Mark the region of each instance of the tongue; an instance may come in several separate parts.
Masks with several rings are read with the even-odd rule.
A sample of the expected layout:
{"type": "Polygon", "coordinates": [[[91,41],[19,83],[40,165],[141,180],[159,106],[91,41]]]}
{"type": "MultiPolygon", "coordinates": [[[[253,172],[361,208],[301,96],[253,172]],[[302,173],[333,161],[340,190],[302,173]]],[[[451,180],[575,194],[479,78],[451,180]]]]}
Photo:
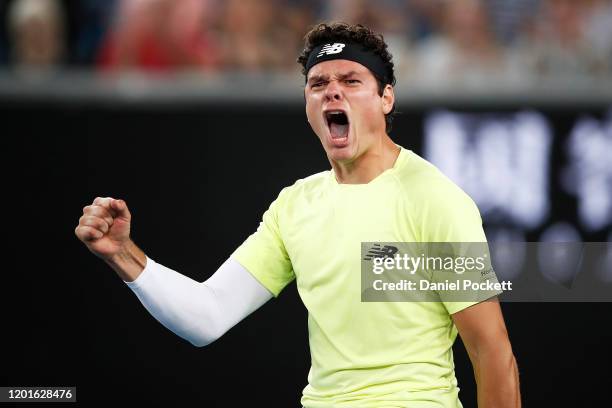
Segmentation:
{"type": "Polygon", "coordinates": [[[343,138],[348,136],[348,124],[343,124],[331,123],[330,128],[330,130],[332,138],[343,138]]]}

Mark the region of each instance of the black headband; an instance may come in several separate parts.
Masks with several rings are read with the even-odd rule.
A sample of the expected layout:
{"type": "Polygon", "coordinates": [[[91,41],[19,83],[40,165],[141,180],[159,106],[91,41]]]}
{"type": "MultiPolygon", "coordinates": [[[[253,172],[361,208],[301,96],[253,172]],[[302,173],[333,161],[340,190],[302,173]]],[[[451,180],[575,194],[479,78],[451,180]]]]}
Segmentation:
{"type": "Polygon", "coordinates": [[[337,59],[344,59],[353,61],[359,63],[367,68],[375,74],[385,85],[391,83],[391,81],[388,75],[388,71],[382,58],[373,52],[365,49],[361,44],[336,42],[332,43],[322,44],[316,47],[311,51],[306,64],[306,70],[307,74],[312,67],[320,62],[337,59]]]}

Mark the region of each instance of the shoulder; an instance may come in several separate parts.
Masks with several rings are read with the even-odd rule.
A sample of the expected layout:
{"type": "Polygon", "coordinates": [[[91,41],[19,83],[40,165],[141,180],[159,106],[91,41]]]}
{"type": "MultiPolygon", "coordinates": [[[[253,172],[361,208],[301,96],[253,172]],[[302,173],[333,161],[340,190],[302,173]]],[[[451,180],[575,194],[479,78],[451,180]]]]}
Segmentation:
{"type": "Polygon", "coordinates": [[[407,212],[406,216],[412,219],[419,232],[419,236],[426,241],[482,241],[482,221],[479,210],[470,196],[432,164],[410,151],[411,156],[397,176],[398,182],[401,186],[403,199],[406,204],[407,212]]]}
{"type": "Polygon", "coordinates": [[[330,170],[313,174],[297,180],[291,185],[284,187],[279,194],[277,201],[284,203],[290,202],[294,200],[306,198],[319,194],[325,190],[329,186],[330,170]]]}
{"type": "Polygon", "coordinates": [[[426,205],[447,206],[466,205],[471,206],[475,205],[471,197],[456,184],[445,175],[434,165],[414,152],[407,150],[408,157],[405,164],[397,174],[397,180],[401,187],[406,197],[415,205],[419,206],[426,205]]]}

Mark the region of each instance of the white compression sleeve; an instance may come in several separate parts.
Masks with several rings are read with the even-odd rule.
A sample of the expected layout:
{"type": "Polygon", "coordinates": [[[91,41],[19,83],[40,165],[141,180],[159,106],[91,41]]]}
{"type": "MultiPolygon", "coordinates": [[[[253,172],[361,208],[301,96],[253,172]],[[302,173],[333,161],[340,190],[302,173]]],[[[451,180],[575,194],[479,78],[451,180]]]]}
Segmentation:
{"type": "Polygon", "coordinates": [[[272,298],[272,294],[262,285],[238,262],[230,258],[205,282],[198,282],[158,263],[147,257],[145,269],[133,282],[125,282],[136,295],[147,310],[161,323],[170,330],[189,341],[196,346],[204,346],[216,340],[232,327],[272,298]]]}

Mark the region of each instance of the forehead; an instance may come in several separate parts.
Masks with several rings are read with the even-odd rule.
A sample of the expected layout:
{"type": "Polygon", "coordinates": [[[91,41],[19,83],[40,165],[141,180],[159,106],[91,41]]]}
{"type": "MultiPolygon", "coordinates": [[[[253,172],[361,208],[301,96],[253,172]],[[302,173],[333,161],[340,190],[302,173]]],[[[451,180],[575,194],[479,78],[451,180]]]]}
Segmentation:
{"type": "Polygon", "coordinates": [[[316,76],[334,76],[345,75],[352,71],[359,75],[367,75],[369,74],[373,76],[368,68],[355,61],[340,59],[330,60],[319,63],[312,67],[308,73],[307,79],[316,76]]]}

